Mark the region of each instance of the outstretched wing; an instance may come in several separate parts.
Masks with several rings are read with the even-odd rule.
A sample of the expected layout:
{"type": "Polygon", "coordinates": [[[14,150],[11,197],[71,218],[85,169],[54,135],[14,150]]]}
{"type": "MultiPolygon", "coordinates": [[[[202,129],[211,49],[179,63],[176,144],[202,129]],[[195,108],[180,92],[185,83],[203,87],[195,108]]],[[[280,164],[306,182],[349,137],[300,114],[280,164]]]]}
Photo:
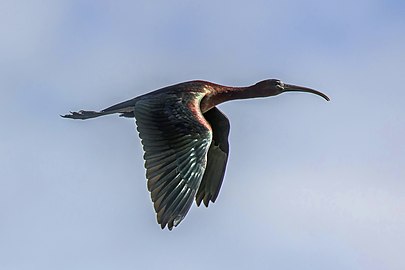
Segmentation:
{"type": "Polygon", "coordinates": [[[211,143],[212,135],[210,126],[204,118],[199,108],[199,103],[202,96],[190,96],[186,98],[168,94],[160,96],[148,97],[140,100],[136,103],[134,113],[139,133],[143,146],[148,190],[151,192],[151,196],[157,216],[157,220],[163,229],[167,225],[170,230],[181,222],[190,208],[203,176],[206,165],[208,148],[211,143]]]}
{"type": "Polygon", "coordinates": [[[207,156],[207,166],[196,196],[196,202],[198,206],[203,202],[207,208],[210,201],[215,202],[220,190],[223,180],[227,163],[229,151],[228,134],[229,136],[230,126],[229,121],[225,115],[218,109],[215,107],[205,113],[204,116],[211,126],[213,134],[213,138],[207,156]]]}

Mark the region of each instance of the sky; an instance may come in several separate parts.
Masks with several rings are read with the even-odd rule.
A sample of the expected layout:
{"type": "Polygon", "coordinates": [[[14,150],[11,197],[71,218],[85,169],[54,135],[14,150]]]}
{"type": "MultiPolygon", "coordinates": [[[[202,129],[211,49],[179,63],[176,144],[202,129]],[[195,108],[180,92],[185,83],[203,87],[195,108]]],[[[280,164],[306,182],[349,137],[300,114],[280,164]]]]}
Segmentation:
{"type": "Polygon", "coordinates": [[[372,0],[310,1],[211,1],[63,1],[2,0],[0,4],[0,123],[0,270],[54,269],[355,269],[405,269],[405,143],[405,1],[372,0]],[[219,106],[231,121],[230,156],[224,182],[218,200],[208,208],[193,206],[185,219],[173,231],[161,230],[157,223],[146,185],[141,146],[133,120],[111,116],[84,121],[63,120],[58,115],[81,109],[97,110],[165,86],[188,80],[201,79],[232,86],[246,86],[267,78],[277,78],[287,83],[302,85],[322,91],[331,98],[330,103],[312,94],[288,93],[269,98],[229,102],[219,106]]]}

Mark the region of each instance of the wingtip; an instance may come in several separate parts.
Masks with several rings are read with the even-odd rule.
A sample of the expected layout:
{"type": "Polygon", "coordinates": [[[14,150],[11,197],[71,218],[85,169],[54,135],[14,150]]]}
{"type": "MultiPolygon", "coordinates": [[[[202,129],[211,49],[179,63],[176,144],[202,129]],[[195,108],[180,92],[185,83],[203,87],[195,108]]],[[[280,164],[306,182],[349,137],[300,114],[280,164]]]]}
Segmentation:
{"type": "Polygon", "coordinates": [[[176,225],[173,226],[173,224],[163,223],[159,223],[160,226],[163,231],[167,226],[167,229],[170,231],[172,231],[173,227],[175,227],[176,225]]]}
{"type": "Polygon", "coordinates": [[[196,204],[199,208],[202,202],[204,203],[202,204],[206,206],[204,207],[208,207],[211,200],[212,204],[213,202],[214,204],[215,200],[212,196],[208,195],[205,195],[205,197],[200,197],[196,198],[196,204]]]}
{"type": "Polygon", "coordinates": [[[207,208],[209,206],[210,200],[213,204],[215,202],[215,198],[212,198],[214,197],[210,194],[207,194],[204,198],[204,204],[207,208]]]}
{"type": "Polygon", "coordinates": [[[203,199],[198,198],[196,198],[196,204],[198,208],[201,204],[202,200],[203,199]]]}

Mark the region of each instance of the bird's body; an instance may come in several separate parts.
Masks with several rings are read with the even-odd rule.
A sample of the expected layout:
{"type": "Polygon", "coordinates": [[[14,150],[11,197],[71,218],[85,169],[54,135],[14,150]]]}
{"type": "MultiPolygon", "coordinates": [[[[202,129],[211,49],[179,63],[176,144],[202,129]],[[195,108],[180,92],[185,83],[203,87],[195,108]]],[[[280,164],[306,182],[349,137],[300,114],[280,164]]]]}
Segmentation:
{"type": "Polygon", "coordinates": [[[118,113],[124,117],[132,117],[136,119],[137,129],[143,145],[147,182],[157,216],[157,220],[163,229],[167,225],[170,230],[181,222],[190,208],[194,199],[199,206],[203,202],[207,207],[210,202],[215,202],[223,180],[229,152],[228,136],[230,127],[228,118],[215,106],[228,100],[272,96],[287,91],[300,91],[313,93],[321,96],[328,100],[327,96],[315,90],[297,86],[284,84],[278,80],[266,80],[247,87],[228,87],[204,81],[190,81],[166,87],[109,107],[99,112],[91,111],[84,111],[74,112],[62,117],[77,119],[87,119],[109,114],[118,113]]]}

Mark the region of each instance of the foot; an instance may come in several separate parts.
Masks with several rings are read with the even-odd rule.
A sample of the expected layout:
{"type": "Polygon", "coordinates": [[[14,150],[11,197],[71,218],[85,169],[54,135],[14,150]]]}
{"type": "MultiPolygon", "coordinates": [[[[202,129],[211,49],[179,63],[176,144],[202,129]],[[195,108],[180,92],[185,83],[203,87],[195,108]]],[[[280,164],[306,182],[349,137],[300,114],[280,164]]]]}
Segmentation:
{"type": "Polygon", "coordinates": [[[103,115],[103,113],[92,111],[85,111],[81,110],[78,112],[70,112],[70,114],[64,115],[59,115],[64,118],[78,119],[82,119],[82,120],[86,119],[93,118],[103,115]]]}

